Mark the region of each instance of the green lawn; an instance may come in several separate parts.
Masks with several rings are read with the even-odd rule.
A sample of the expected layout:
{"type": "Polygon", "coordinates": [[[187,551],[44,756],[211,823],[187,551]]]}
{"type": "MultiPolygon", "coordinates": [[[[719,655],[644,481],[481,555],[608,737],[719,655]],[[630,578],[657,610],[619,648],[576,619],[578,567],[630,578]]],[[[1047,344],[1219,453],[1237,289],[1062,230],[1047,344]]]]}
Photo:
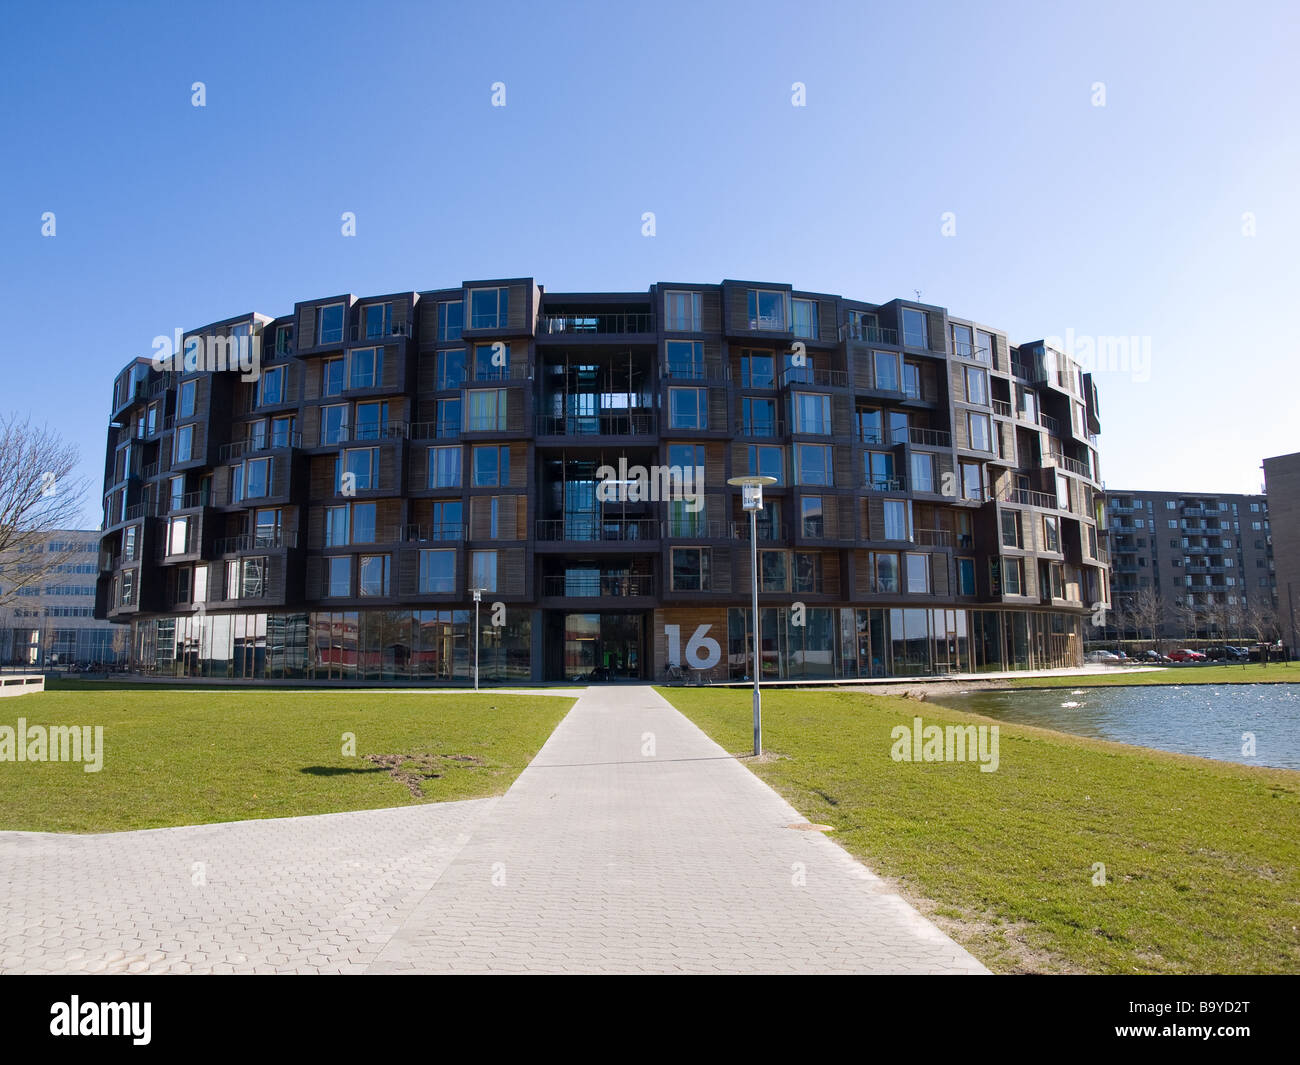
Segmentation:
{"type": "MultiPolygon", "coordinates": [[[[1300,972],[1300,773],[1238,766],[1000,723],[998,771],[983,774],[976,764],[891,761],[891,728],[920,716],[926,724],[994,722],[925,702],[845,692],[770,690],[763,697],[765,747],[779,756],[751,767],[810,820],[835,826],[833,838],[881,874],[994,970],[1117,973],[1300,972]],[[1104,863],[1107,883],[1094,887],[1094,863],[1104,863]]],[[[744,752],[752,742],[749,691],[664,688],[661,693],[729,751],[744,752]]]]}
{"type": "Polygon", "coordinates": [[[1106,685],[1183,684],[1231,684],[1273,682],[1278,683],[1300,683],[1300,663],[1271,663],[1266,666],[1256,663],[1232,665],[1192,665],[1165,667],[1145,672],[1138,672],[1125,667],[1115,667],[1105,673],[1080,676],[1023,678],[1002,682],[1008,687],[1068,687],[1073,688],[1106,685]]]}
{"type": "Polygon", "coordinates": [[[104,754],[102,771],[87,774],[78,762],[0,762],[0,829],[79,832],[98,832],[345,811],[489,796],[505,791],[559,723],[574,701],[566,697],[484,694],[407,694],[376,690],[335,690],[298,694],[265,690],[143,690],[126,684],[120,689],[51,691],[0,700],[0,724],[15,728],[20,715],[31,725],[103,725],[104,754]],[[355,734],[355,757],[342,754],[346,732],[355,734]],[[374,762],[366,756],[399,756],[374,762]]]}

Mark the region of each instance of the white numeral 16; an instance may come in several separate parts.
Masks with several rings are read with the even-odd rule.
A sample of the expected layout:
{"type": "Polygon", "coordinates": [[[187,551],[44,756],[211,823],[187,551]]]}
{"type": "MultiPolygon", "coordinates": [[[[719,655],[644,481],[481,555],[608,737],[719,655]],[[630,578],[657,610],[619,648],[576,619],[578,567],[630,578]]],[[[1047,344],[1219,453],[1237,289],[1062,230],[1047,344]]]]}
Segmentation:
{"type": "MultiPolygon", "coordinates": [[[[705,624],[698,627],[686,645],[686,656],[688,665],[697,669],[708,669],[718,664],[721,658],[721,649],[718,641],[707,635],[712,626],[705,624]]],[[[667,646],[669,665],[681,666],[681,646],[680,625],[665,625],[664,630],[667,646]]]]}

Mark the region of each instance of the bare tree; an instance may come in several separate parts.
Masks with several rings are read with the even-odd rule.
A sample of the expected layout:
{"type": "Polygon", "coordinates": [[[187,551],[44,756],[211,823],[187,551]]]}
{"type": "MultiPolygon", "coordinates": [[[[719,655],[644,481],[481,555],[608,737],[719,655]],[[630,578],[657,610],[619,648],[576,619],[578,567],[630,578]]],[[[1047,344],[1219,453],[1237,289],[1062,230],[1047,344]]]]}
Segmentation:
{"type": "Polygon", "coordinates": [[[1278,637],[1280,627],[1277,611],[1267,594],[1251,598],[1245,610],[1245,621],[1247,628],[1256,638],[1259,643],[1271,642],[1278,637]]]}
{"type": "Polygon", "coordinates": [[[79,451],[46,426],[37,426],[12,414],[0,416],[0,605],[12,604],[24,588],[40,585],[56,567],[71,557],[71,551],[48,550],[51,532],[74,527],[80,518],[86,483],[72,476],[79,462],[79,451]]]}
{"type": "Polygon", "coordinates": [[[1172,613],[1181,639],[1188,641],[1194,640],[1197,636],[1201,622],[1202,614],[1200,609],[1184,597],[1179,597],[1174,603],[1172,613]]]}
{"type": "Polygon", "coordinates": [[[1141,589],[1133,600],[1133,619],[1139,642],[1142,638],[1142,633],[1145,629],[1150,635],[1152,648],[1155,649],[1166,613],[1166,607],[1163,597],[1155,588],[1149,586],[1141,589]]]}

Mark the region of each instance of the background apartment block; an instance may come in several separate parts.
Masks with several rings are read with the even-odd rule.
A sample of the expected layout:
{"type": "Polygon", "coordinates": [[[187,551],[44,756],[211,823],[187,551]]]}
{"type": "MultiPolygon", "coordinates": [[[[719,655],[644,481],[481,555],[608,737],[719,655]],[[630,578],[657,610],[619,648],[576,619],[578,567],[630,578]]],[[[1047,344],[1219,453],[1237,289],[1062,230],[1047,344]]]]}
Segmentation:
{"type": "MultiPolygon", "coordinates": [[[[1123,633],[1136,636],[1134,612],[1143,594],[1158,594],[1163,608],[1162,635],[1172,638],[1219,635],[1249,635],[1248,605],[1255,602],[1277,605],[1277,583],[1267,495],[1129,491],[1107,488],[1107,529],[1112,565],[1112,594],[1123,633]]],[[[1115,617],[1105,630],[1112,639],[1117,634],[1115,617]]],[[[1143,621],[1144,636],[1150,625],[1143,621]]]]}
{"type": "Polygon", "coordinates": [[[763,669],[766,677],[887,675],[1073,664],[1081,657],[1083,621],[1107,595],[1107,559],[1098,539],[1097,398],[1090,375],[1041,343],[1012,346],[1003,332],[909,300],[874,304],[768,282],[660,283],[641,293],[552,293],[521,278],[467,282],[455,289],[310,299],[278,319],[250,313],[187,333],[187,349],[211,339],[261,341],[262,375],[252,383],[231,372],[160,372],[138,359],[115,379],[106,455],[102,615],[129,625],[138,668],[172,674],[323,679],[467,679],[474,655],[472,587],[504,607],[504,625],[483,621],[481,661],[485,679],[660,678],[675,661],[714,680],[749,676],[750,525],[728,477],[758,472],[776,477],[758,528],[763,669]],[[703,508],[692,512],[684,501],[601,501],[598,468],[697,465],[705,470],[703,508]]]}
{"type": "Polygon", "coordinates": [[[9,665],[28,666],[110,663],[126,660],[128,636],[120,626],[95,617],[97,579],[100,571],[100,530],[60,530],[52,532],[40,551],[66,555],[65,559],[56,564],[40,583],[19,588],[14,599],[0,609],[0,662],[9,665]]]}
{"type": "Polygon", "coordinates": [[[1276,565],[1276,586],[1278,613],[1283,635],[1292,649],[1300,647],[1300,578],[1300,452],[1266,459],[1263,463],[1270,512],[1273,520],[1273,548],[1276,565]]]}

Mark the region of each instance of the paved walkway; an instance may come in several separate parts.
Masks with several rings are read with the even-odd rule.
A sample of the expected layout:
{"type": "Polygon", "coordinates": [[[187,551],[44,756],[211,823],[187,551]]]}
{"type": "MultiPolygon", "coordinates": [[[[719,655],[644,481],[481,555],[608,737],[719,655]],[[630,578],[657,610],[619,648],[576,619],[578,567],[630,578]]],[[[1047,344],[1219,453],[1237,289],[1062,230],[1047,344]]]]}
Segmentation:
{"type": "Polygon", "coordinates": [[[88,836],[0,832],[0,971],[253,972],[539,971],[544,972],[983,972],[981,965],[821,833],[789,828],[805,819],[647,686],[590,687],[504,797],[355,813],[88,836]]]}
{"type": "Polygon", "coordinates": [[[821,833],[787,827],[806,820],[649,687],[610,686],[588,688],[527,769],[483,821],[371,967],[371,971],[506,971],[979,972],[983,967],[821,833]],[[648,737],[654,737],[654,754],[644,754],[648,737]]]}

